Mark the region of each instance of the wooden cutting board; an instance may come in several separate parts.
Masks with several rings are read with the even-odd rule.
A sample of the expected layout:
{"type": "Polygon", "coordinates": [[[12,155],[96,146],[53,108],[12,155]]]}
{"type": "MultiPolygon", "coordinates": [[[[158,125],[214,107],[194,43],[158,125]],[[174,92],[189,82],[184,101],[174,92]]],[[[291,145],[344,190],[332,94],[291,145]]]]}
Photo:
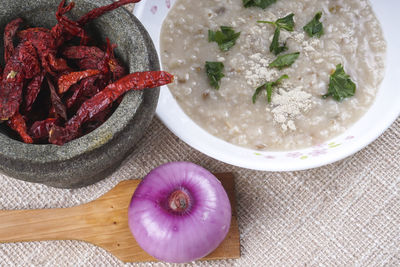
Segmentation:
{"type": "MultiPolygon", "coordinates": [[[[121,182],[115,187],[97,200],[78,206],[69,208],[26,210],[0,210],[0,243],[41,241],[48,240],[79,240],[89,242],[106,250],[124,262],[134,262],[157,261],[140,248],[129,230],[127,212],[131,197],[141,180],[129,180],[121,182]]],[[[236,204],[234,192],[234,181],[232,173],[220,173],[215,175],[221,182],[227,192],[231,203],[233,215],[229,232],[226,238],[216,250],[202,259],[204,260],[232,259],[240,257],[240,246],[239,233],[235,210],[236,204]]]]}

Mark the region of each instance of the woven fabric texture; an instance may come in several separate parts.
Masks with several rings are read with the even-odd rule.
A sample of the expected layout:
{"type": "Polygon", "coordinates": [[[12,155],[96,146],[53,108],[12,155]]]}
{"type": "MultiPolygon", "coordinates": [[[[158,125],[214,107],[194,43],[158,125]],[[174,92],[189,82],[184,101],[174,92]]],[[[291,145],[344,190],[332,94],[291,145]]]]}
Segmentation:
{"type": "MultiPolygon", "coordinates": [[[[108,178],[94,185],[85,188],[70,190],[64,190],[18,181],[0,174],[0,209],[23,209],[68,207],[88,202],[97,198],[112,188],[121,180],[140,178],[156,166],[171,161],[191,161],[205,167],[214,172],[234,171],[241,244],[241,258],[236,260],[197,262],[188,265],[201,266],[217,265],[227,266],[400,266],[400,118],[379,139],[355,155],[325,167],[305,171],[276,173],[252,171],[231,166],[212,159],[193,149],[181,141],[166,128],[158,119],[154,119],[134,153],[127,159],[117,171],[108,178]]],[[[123,266],[124,264],[104,250],[84,242],[74,241],[48,241],[10,244],[0,244],[0,266],[123,266]]],[[[136,266],[171,266],[163,263],[145,263],[136,266]]]]}

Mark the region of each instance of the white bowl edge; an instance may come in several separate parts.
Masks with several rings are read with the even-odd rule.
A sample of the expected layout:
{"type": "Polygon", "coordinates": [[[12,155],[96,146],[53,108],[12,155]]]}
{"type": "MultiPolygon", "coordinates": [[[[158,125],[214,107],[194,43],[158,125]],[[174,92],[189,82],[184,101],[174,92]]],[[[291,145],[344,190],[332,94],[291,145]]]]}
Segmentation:
{"type": "MultiPolygon", "coordinates": [[[[258,151],[237,146],[229,143],[213,136],[193,122],[182,110],[166,86],[162,87],[156,112],[161,121],[176,135],[182,140],[197,150],[211,157],[229,164],[250,169],[266,171],[289,171],[302,170],[319,167],[345,158],[359,151],[375,140],[396,120],[400,113],[400,98],[400,93],[396,93],[397,87],[400,83],[400,37],[397,33],[399,24],[397,12],[400,8],[400,1],[393,2],[373,0],[371,4],[383,27],[388,46],[385,77],[374,103],[364,116],[343,134],[319,146],[299,150],[278,152],[258,151]],[[386,105],[387,100],[392,101],[392,105],[386,105]],[[370,125],[370,121],[374,122],[374,125],[370,125]]],[[[174,1],[149,0],[136,4],[134,13],[144,25],[152,38],[157,50],[160,56],[160,49],[159,44],[161,25],[174,1]]]]}

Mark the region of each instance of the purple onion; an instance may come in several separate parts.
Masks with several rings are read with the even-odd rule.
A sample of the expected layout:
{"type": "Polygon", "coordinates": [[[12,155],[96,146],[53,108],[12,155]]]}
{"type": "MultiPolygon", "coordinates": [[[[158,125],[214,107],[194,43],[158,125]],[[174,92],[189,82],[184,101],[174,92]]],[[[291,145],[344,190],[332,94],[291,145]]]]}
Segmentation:
{"type": "Polygon", "coordinates": [[[207,170],[195,164],[187,162],[172,162],[160,166],[152,170],[139,185],[132,198],[128,211],[129,227],[137,242],[148,254],[162,261],[181,263],[195,260],[204,257],[217,248],[224,239],[229,231],[231,219],[231,206],[227,195],[219,180],[207,170]]]}

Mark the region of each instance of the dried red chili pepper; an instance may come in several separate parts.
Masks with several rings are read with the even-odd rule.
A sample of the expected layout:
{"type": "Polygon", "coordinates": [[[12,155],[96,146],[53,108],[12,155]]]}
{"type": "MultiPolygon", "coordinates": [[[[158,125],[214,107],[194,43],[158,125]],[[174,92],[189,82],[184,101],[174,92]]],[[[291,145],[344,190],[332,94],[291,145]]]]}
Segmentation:
{"type": "Polygon", "coordinates": [[[43,71],[42,73],[34,77],[30,82],[26,88],[25,99],[25,112],[29,112],[31,110],[32,106],[36,99],[40,91],[41,87],[44,77],[45,73],[43,71]]]}
{"type": "Polygon", "coordinates": [[[54,126],[50,132],[49,141],[54,144],[62,145],[76,137],[77,133],[82,124],[88,121],[107,108],[123,94],[130,90],[142,90],[146,88],[152,88],[164,85],[173,82],[173,76],[167,72],[161,71],[150,71],[148,72],[140,72],[132,73],[114,83],[111,84],[94,96],[88,100],[84,102],[77,112],[75,116],[68,121],[65,128],[54,126]]]}
{"type": "Polygon", "coordinates": [[[72,71],[72,70],[67,64],[66,60],[62,58],[57,58],[51,53],[44,57],[47,61],[51,67],[54,71],[59,72],[72,71]]]}
{"type": "Polygon", "coordinates": [[[83,27],[87,22],[98,17],[107,12],[126,4],[139,2],[141,0],[121,0],[109,5],[94,9],[83,16],[77,21],[72,20],[65,16],[74,6],[73,1],[65,6],[66,1],[62,0],[59,5],[56,14],[57,23],[51,30],[43,28],[30,28],[19,32],[20,44],[14,49],[13,44],[13,38],[22,20],[18,19],[11,22],[7,27],[4,38],[6,65],[0,83],[0,120],[10,119],[9,123],[19,132],[23,139],[28,142],[25,119],[17,112],[24,97],[24,105],[23,111],[32,126],[32,136],[41,143],[45,137],[55,140],[60,144],[87,133],[102,124],[110,115],[122,99],[123,95],[131,85],[138,85],[135,89],[140,90],[143,86],[152,84],[158,86],[157,82],[161,82],[165,75],[160,72],[158,77],[151,77],[154,73],[142,77],[149,79],[142,83],[134,80],[143,73],[130,76],[134,81],[120,79],[127,71],[116,59],[113,51],[116,46],[107,41],[106,52],[96,47],[80,47],[70,48],[70,56],[65,52],[64,56],[76,61],[76,66],[83,71],[75,72],[69,67],[66,60],[58,57],[60,47],[75,36],[81,37],[81,43],[86,43],[89,39],[83,27]],[[53,80],[60,83],[60,92],[70,91],[61,98],[54,87],[53,80]],[[47,77],[49,91],[41,91],[44,75],[47,77]],[[73,118],[65,124],[68,114],[73,118]],[[105,92],[101,91],[105,87],[105,92]]]}
{"type": "Polygon", "coordinates": [[[125,68],[122,67],[116,59],[113,53],[113,49],[117,46],[110,44],[107,37],[107,51],[105,52],[100,49],[100,48],[92,46],[73,46],[66,48],[63,52],[63,54],[66,58],[78,60],[77,63],[78,67],[83,70],[90,69],[99,69],[102,73],[106,74],[111,71],[113,75],[114,80],[121,78],[126,74],[125,68]]]}
{"type": "MultiPolygon", "coordinates": [[[[44,28],[30,28],[19,32],[18,34],[19,38],[23,41],[28,41],[34,45],[41,60],[43,68],[49,73],[55,75],[54,71],[59,71],[68,70],[68,67],[64,59],[60,59],[56,57],[57,48],[65,42],[65,40],[72,38],[66,34],[64,26],[60,24],[56,24],[51,30],[44,28]]],[[[66,13],[70,11],[74,6],[74,2],[72,2],[64,8],[65,0],[62,0],[59,6],[57,11],[56,16],[62,16],[66,13]]]]}
{"type": "MultiPolygon", "coordinates": [[[[60,3],[56,16],[58,23],[63,26],[62,30],[73,36],[77,36],[81,38],[81,44],[86,44],[89,39],[88,36],[83,28],[84,25],[90,21],[102,15],[107,12],[111,11],[121,6],[131,3],[136,3],[141,0],[123,0],[115,2],[109,5],[93,9],[83,16],[77,21],[73,21],[63,15],[74,7],[71,2],[67,7],[63,8],[65,4],[65,0],[60,3]]],[[[53,31],[57,32],[56,30],[53,31]]]]}
{"type": "MultiPolygon", "coordinates": [[[[68,39],[66,35],[67,35],[63,25],[59,23],[57,23],[51,30],[51,32],[54,38],[58,40],[58,44],[57,46],[61,45],[67,39],[68,39]]],[[[74,8],[75,4],[74,2],[70,2],[66,7],[65,4],[66,0],[62,0],[60,3],[56,12],[56,18],[60,17],[64,15],[74,8]]]]}
{"type": "MultiPolygon", "coordinates": [[[[82,90],[82,96],[88,98],[90,98],[105,88],[110,82],[110,80],[105,76],[101,74],[100,75],[94,76],[86,79],[84,82],[82,90]]],[[[83,102],[79,103],[82,104],[83,102]]]]}
{"type": "Polygon", "coordinates": [[[6,25],[4,33],[4,57],[6,63],[14,53],[14,47],[13,40],[20,25],[23,21],[21,18],[17,18],[12,21],[6,25]]]}
{"type": "Polygon", "coordinates": [[[95,46],[70,46],[66,48],[65,48],[62,53],[63,56],[69,59],[78,59],[89,58],[93,58],[97,60],[101,60],[104,56],[105,53],[99,48],[95,46]]]}
{"type": "Polygon", "coordinates": [[[54,86],[52,82],[50,81],[49,77],[46,77],[47,82],[49,87],[50,93],[51,102],[55,112],[57,115],[65,120],[67,120],[67,113],[65,105],[64,105],[56,91],[54,86]]]}
{"type": "Polygon", "coordinates": [[[85,78],[90,77],[96,75],[100,73],[100,71],[96,69],[89,69],[89,70],[74,72],[61,76],[58,80],[58,92],[61,94],[65,93],[72,85],[85,78]]]}
{"type": "Polygon", "coordinates": [[[66,125],[74,128],[78,128],[84,122],[88,120],[106,108],[122,95],[130,90],[142,90],[146,88],[152,88],[164,85],[173,82],[173,76],[167,72],[161,71],[149,71],[147,72],[140,72],[132,73],[119,80],[116,82],[109,85],[93,97],[84,103],[77,112],[77,113],[66,125]]]}
{"type": "Polygon", "coordinates": [[[77,129],[71,129],[66,127],[62,127],[54,125],[50,130],[49,133],[49,141],[51,144],[60,145],[60,146],[72,140],[73,140],[79,136],[79,134],[77,129]]]}
{"type": "Polygon", "coordinates": [[[65,17],[64,14],[70,11],[74,7],[74,3],[72,2],[64,8],[65,0],[62,0],[57,11],[56,16],[59,20],[59,23],[50,30],[43,28],[32,28],[22,31],[18,34],[21,40],[31,42],[37,50],[43,66],[48,73],[55,75],[54,71],[61,71],[67,69],[66,62],[62,59],[56,59],[56,49],[67,40],[71,38],[68,34],[76,35],[75,34],[82,35],[82,27],[89,21],[100,16],[105,13],[128,3],[139,2],[139,0],[123,0],[103,7],[97,8],[89,12],[85,15],[77,22],[75,22],[65,17]]]}
{"type": "Polygon", "coordinates": [[[41,73],[40,63],[38,57],[35,47],[29,42],[21,43],[17,46],[14,54],[7,63],[4,70],[3,77],[3,81],[7,80],[13,80],[8,76],[14,76],[10,73],[14,70],[19,70],[15,77],[16,79],[21,78],[25,80],[31,79],[41,73]],[[22,77],[18,75],[21,73],[22,77]]]}
{"type": "Polygon", "coordinates": [[[85,101],[89,98],[93,96],[100,91],[99,87],[95,85],[95,83],[97,79],[101,79],[102,77],[98,75],[94,76],[83,79],[80,83],[73,87],[73,93],[66,101],[66,105],[68,109],[75,109],[72,107],[78,106],[78,107],[85,101]]]}
{"type": "Polygon", "coordinates": [[[96,8],[92,10],[83,16],[77,21],[80,26],[82,26],[89,22],[89,21],[94,19],[97,18],[105,13],[127,4],[140,2],[140,0],[120,0],[109,5],[96,8]]]}
{"type": "Polygon", "coordinates": [[[33,142],[32,138],[29,135],[28,136],[26,123],[22,115],[18,112],[16,112],[7,122],[7,124],[8,126],[19,134],[24,143],[29,143],[29,144],[33,143],[33,142]]]}
{"type": "Polygon", "coordinates": [[[72,86],[70,90],[69,90],[72,94],[64,101],[66,104],[67,109],[70,110],[74,105],[77,99],[80,95],[82,90],[83,85],[83,81],[79,83],[72,86]]]}
{"type": "Polygon", "coordinates": [[[84,58],[77,61],[77,66],[78,66],[80,70],[97,69],[101,71],[101,72],[105,74],[109,73],[109,68],[107,64],[104,60],[99,60],[92,58],[84,58]]]}
{"type": "MultiPolygon", "coordinates": [[[[118,61],[115,57],[113,50],[116,46],[115,44],[111,44],[107,37],[107,42],[106,53],[97,47],[85,46],[77,46],[69,47],[64,50],[63,55],[70,59],[74,59],[78,60],[77,64],[79,68],[84,70],[89,69],[97,69],[101,71],[103,75],[106,75],[105,79],[108,81],[111,78],[110,71],[112,75],[112,80],[115,81],[121,78],[126,75],[127,71],[118,61]]],[[[101,85],[99,85],[102,89],[101,85]]]]}
{"type": "Polygon", "coordinates": [[[82,127],[82,131],[86,134],[91,132],[96,129],[104,123],[110,116],[114,109],[113,110],[113,106],[111,106],[106,109],[98,114],[94,117],[85,123],[82,127]]]}
{"type": "Polygon", "coordinates": [[[73,36],[77,36],[81,38],[81,44],[86,44],[89,40],[89,38],[86,32],[81,25],[79,25],[76,21],[72,21],[72,20],[63,15],[60,15],[56,13],[56,17],[58,22],[58,24],[62,25],[64,31],[68,33],[68,35],[73,36]]]}
{"type": "Polygon", "coordinates": [[[15,114],[19,107],[22,99],[22,93],[24,82],[36,76],[40,73],[40,65],[35,48],[29,42],[25,42],[18,45],[12,57],[7,62],[2,76],[2,80],[0,86],[0,120],[6,120],[15,114]]]}
{"type": "Polygon", "coordinates": [[[118,61],[115,57],[114,52],[114,50],[116,46],[111,44],[109,39],[107,37],[107,42],[106,57],[107,63],[110,70],[113,75],[113,80],[115,81],[120,79],[126,75],[126,70],[118,61]]]}
{"type": "Polygon", "coordinates": [[[92,46],[71,46],[64,50],[63,54],[66,58],[73,59],[77,60],[77,65],[80,70],[97,69],[101,71],[102,73],[107,74],[110,70],[108,64],[108,60],[105,59],[106,55],[100,48],[92,46]]]}
{"type": "Polygon", "coordinates": [[[29,28],[18,33],[19,38],[24,42],[28,42],[32,44],[36,49],[41,62],[42,67],[49,73],[55,77],[55,72],[60,71],[68,70],[67,62],[63,59],[57,59],[56,54],[57,45],[57,41],[54,37],[49,29],[41,28],[29,28]]]}
{"type": "Polygon", "coordinates": [[[57,119],[55,118],[47,118],[46,120],[38,121],[34,122],[30,128],[29,131],[30,136],[34,139],[36,140],[41,139],[47,139],[49,135],[50,129],[57,123],[57,119]]]}
{"type": "MultiPolygon", "coordinates": [[[[18,34],[19,38],[23,41],[28,41],[32,43],[37,50],[42,63],[43,68],[52,75],[56,74],[52,71],[61,71],[68,70],[68,67],[64,59],[59,59],[56,57],[57,49],[60,46],[67,40],[71,38],[67,33],[63,25],[57,23],[51,30],[44,28],[39,27],[37,28],[30,28],[19,32],[18,34]]],[[[59,5],[56,16],[62,16],[73,8],[75,4],[72,2],[64,8],[65,0],[62,0],[59,5]]]]}

